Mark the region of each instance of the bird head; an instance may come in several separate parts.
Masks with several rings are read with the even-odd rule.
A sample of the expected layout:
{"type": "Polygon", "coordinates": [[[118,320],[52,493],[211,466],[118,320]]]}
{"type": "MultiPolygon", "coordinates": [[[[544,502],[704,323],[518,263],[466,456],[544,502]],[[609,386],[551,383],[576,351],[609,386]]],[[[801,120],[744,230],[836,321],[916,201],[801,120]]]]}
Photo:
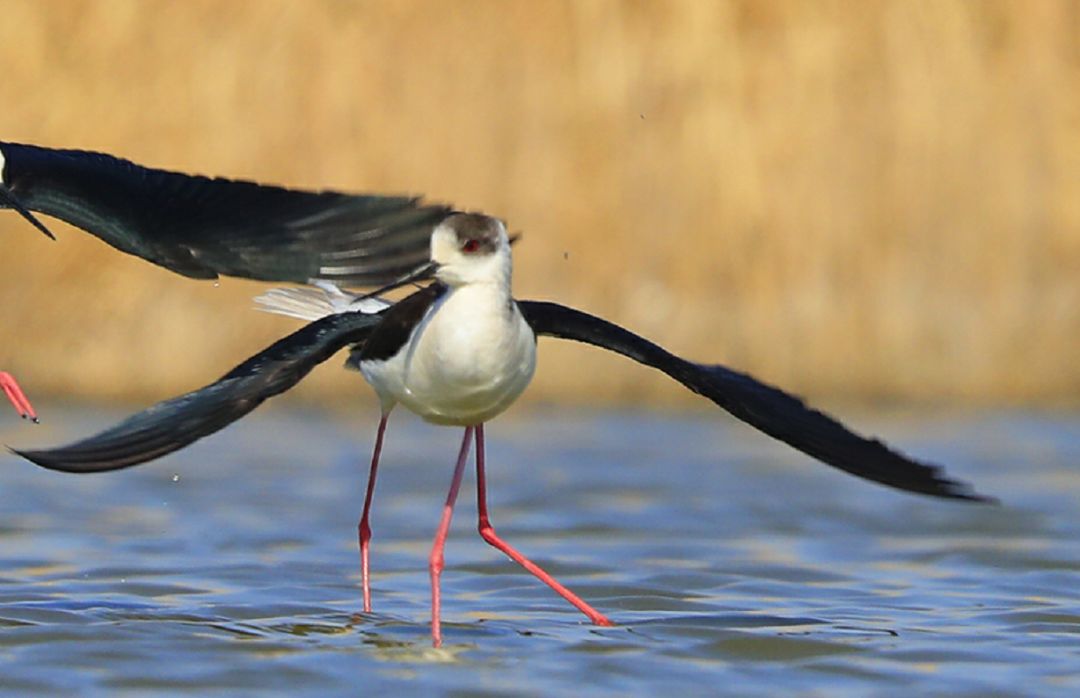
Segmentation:
{"type": "Polygon", "coordinates": [[[496,283],[509,288],[511,273],[511,246],[519,237],[518,233],[510,237],[502,220],[482,214],[456,212],[443,219],[431,233],[431,260],[390,284],[355,299],[360,300],[375,297],[406,285],[418,283],[433,277],[450,287],[458,287],[475,283],[496,283]]]}
{"type": "Polygon", "coordinates": [[[442,221],[433,232],[431,240],[431,260],[435,268],[435,275],[438,280],[452,287],[484,282],[509,284],[511,269],[511,239],[503,222],[497,218],[475,213],[454,213],[442,221]]]}

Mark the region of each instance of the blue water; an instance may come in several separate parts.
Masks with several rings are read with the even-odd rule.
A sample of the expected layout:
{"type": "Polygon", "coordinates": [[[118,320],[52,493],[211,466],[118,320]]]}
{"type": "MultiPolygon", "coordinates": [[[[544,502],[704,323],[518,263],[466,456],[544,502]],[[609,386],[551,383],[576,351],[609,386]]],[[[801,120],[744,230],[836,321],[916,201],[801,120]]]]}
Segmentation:
{"type": "MultiPolygon", "coordinates": [[[[356,527],[376,415],[263,411],[183,452],[126,472],[84,476],[46,472],[7,454],[0,457],[0,688],[7,693],[208,694],[543,695],[767,694],[836,695],[1077,695],[1080,676],[1080,413],[857,412],[851,421],[1003,499],[1002,507],[959,504],[899,493],[836,473],[716,413],[518,412],[488,426],[492,518],[500,533],[620,625],[600,629],[477,537],[472,472],[462,489],[443,576],[445,646],[430,647],[427,555],[460,437],[458,429],[431,427],[401,413],[391,421],[374,511],[374,614],[361,615],[356,527]]],[[[43,407],[47,423],[37,428],[6,419],[0,437],[18,447],[53,445],[88,434],[122,416],[116,411],[43,407]]]]}

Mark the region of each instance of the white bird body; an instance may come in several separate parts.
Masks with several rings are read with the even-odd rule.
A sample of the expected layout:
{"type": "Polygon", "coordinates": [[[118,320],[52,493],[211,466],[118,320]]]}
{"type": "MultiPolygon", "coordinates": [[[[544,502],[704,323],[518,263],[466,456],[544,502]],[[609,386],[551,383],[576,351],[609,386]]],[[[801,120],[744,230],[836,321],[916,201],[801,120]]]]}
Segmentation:
{"type": "Polygon", "coordinates": [[[386,414],[397,401],[429,422],[445,425],[469,426],[488,421],[509,407],[530,383],[536,364],[536,339],[510,296],[508,287],[498,283],[474,282],[449,289],[431,305],[401,351],[386,360],[362,360],[360,370],[379,395],[386,414]]]}

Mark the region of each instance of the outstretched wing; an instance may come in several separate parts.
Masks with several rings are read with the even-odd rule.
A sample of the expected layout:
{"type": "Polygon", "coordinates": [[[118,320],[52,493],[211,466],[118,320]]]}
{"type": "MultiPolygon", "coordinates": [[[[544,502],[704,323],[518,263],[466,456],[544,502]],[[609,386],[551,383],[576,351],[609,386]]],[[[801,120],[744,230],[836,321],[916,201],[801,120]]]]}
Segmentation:
{"type": "Polygon", "coordinates": [[[890,448],[879,440],[865,438],[852,432],[837,420],[808,406],[799,399],[777,388],[765,384],[748,375],[717,365],[704,365],[686,361],[641,337],[602,319],[555,303],[520,301],[518,306],[535,333],[583,342],[610,350],[662,371],[691,390],[709,399],[739,419],[827,464],[854,475],[899,489],[938,497],[979,501],[994,501],[976,493],[967,484],[945,477],[942,467],[916,461],[890,448]]]}
{"type": "Polygon", "coordinates": [[[48,469],[78,473],[110,471],[140,464],[180,449],[203,437],[214,433],[249,413],[264,401],[293,387],[316,366],[347,345],[363,342],[381,319],[379,315],[352,312],[325,317],[308,325],[240,364],[216,382],[193,392],[159,403],[96,435],[63,447],[45,450],[11,450],[18,455],[48,469]]]}
{"type": "Polygon", "coordinates": [[[144,167],[105,154],[0,142],[0,165],[5,196],[0,196],[0,208],[14,208],[40,227],[27,210],[53,216],[95,235],[116,248],[192,278],[211,279],[226,275],[270,281],[305,283],[318,278],[347,286],[384,285],[428,262],[431,231],[450,212],[446,206],[422,204],[418,198],[403,196],[364,196],[330,192],[300,191],[242,181],[195,176],[144,167]]]}

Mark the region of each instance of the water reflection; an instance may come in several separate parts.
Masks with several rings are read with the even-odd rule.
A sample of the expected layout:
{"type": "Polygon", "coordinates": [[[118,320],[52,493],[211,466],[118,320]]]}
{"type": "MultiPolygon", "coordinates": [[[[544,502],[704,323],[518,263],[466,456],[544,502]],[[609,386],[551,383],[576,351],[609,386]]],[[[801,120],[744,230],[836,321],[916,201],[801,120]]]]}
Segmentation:
{"type": "MultiPolygon", "coordinates": [[[[492,514],[503,535],[621,625],[597,629],[543,586],[477,539],[471,498],[464,493],[450,541],[444,578],[444,649],[430,648],[426,556],[449,474],[457,432],[429,427],[402,415],[387,447],[373,522],[373,615],[360,614],[355,533],[368,446],[343,417],[269,411],[156,465],[108,475],[78,477],[42,471],[5,455],[0,496],[0,687],[11,692],[73,691],[354,693],[359,685],[372,691],[613,694],[724,688],[730,692],[863,692],[901,685],[913,691],[1069,692],[1079,687],[1074,644],[1080,632],[1078,525],[1080,429],[1074,415],[867,415],[859,422],[1005,499],[1004,507],[971,506],[903,495],[838,474],[740,427],[706,416],[635,414],[529,415],[497,422],[489,438],[492,514]]],[[[5,429],[10,444],[59,442],[109,423],[118,415],[50,411],[49,429],[5,429]]]]}

